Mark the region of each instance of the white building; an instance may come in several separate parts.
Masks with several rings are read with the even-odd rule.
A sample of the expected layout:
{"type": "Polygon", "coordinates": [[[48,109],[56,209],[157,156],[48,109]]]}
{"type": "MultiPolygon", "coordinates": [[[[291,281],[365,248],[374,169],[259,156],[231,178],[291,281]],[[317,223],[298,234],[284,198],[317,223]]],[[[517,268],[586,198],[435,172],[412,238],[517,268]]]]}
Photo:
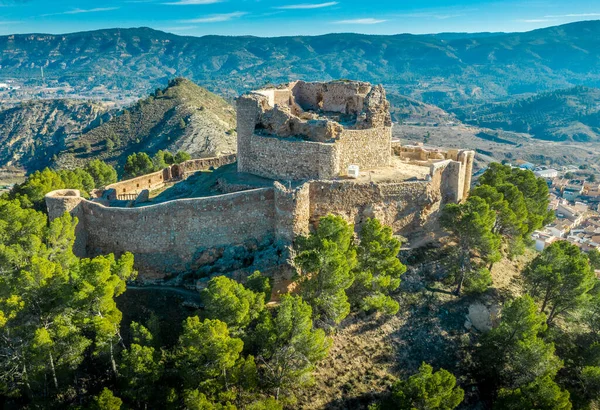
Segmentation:
{"type": "Polygon", "coordinates": [[[542,170],[537,170],[533,172],[536,176],[548,179],[554,178],[558,176],[558,171],[554,169],[546,169],[542,170]]]}

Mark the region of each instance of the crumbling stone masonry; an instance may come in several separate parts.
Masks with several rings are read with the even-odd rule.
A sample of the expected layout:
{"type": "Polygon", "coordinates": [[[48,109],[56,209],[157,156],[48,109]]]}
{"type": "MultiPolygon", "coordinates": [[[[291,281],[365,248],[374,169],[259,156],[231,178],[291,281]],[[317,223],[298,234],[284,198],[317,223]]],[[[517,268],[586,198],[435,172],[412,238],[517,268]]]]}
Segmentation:
{"type": "Polygon", "coordinates": [[[392,127],[389,106],[382,87],[358,82],[307,83],[299,81],[271,89],[261,90],[241,96],[237,102],[238,128],[238,170],[274,179],[285,180],[312,179],[329,179],[346,175],[348,165],[354,164],[364,169],[370,169],[390,165],[392,127]]]}
{"type": "MultiPolygon", "coordinates": [[[[290,249],[296,235],[306,235],[321,217],[331,213],[340,215],[359,228],[366,218],[377,217],[399,234],[409,238],[421,237],[436,228],[438,210],[445,203],[462,201],[469,191],[474,152],[454,150],[447,151],[414,146],[404,146],[392,141],[389,107],[383,87],[360,82],[307,83],[299,81],[242,95],[237,101],[238,123],[238,177],[248,173],[268,178],[262,187],[230,184],[228,193],[208,197],[181,199],[140,207],[109,207],[103,199],[89,200],[82,198],[77,190],[62,190],[49,193],[46,198],[50,219],[69,212],[78,218],[75,251],[79,256],[93,256],[97,254],[132,252],[142,281],[186,283],[187,278],[205,278],[215,274],[227,274],[240,279],[256,268],[275,275],[277,288],[283,289],[293,273],[290,249]],[[356,180],[345,176],[349,165],[360,165],[360,175],[356,180]]],[[[136,190],[139,184],[149,184],[148,189],[183,170],[171,168],[167,171],[119,183],[113,190],[136,190]]],[[[187,172],[207,166],[206,160],[189,166],[187,172]]],[[[231,162],[232,158],[209,161],[217,165],[231,162]]]]}

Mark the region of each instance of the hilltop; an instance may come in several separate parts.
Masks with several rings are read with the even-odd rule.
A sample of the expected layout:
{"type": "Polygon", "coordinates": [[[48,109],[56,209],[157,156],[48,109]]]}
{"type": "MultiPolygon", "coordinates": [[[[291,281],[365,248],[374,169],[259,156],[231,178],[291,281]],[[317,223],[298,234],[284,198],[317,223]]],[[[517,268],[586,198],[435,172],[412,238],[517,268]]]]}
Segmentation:
{"type": "Polygon", "coordinates": [[[171,81],[166,88],[156,90],[153,94],[131,106],[115,113],[110,120],[86,132],[71,142],[70,148],[58,157],[57,166],[72,167],[86,162],[91,158],[98,158],[114,164],[122,164],[128,155],[134,152],[144,151],[151,155],[159,150],[178,151],[186,151],[195,157],[204,157],[232,153],[236,151],[236,120],[234,108],[223,99],[188,80],[179,78],[171,81]]]}
{"type": "Polygon", "coordinates": [[[482,103],[494,99],[504,99],[521,94],[546,91],[578,85],[600,86],[600,21],[586,21],[522,33],[439,35],[378,35],[338,34],[268,38],[246,36],[230,37],[221,36],[183,37],[147,28],[111,29],[60,35],[36,34],[0,36],[0,58],[3,78],[25,79],[31,83],[39,77],[40,67],[44,67],[47,81],[52,84],[67,83],[81,90],[103,87],[116,93],[126,90],[144,94],[175,76],[185,76],[226,97],[234,97],[245,91],[258,88],[267,83],[278,83],[296,79],[325,81],[342,78],[359,78],[364,81],[384,84],[388,90],[447,108],[464,103],[482,103]]]}
{"type": "Polygon", "coordinates": [[[593,142],[600,141],[600,88],[581,87],[572,88],[538,94],[525,98],[503,103],[491,103],[473,107],[466,107],[454,111],[460,119],[467,123],[483,127],[493,128],[522,133],[527,133],[538,139],[554,141],[593,142]]]}

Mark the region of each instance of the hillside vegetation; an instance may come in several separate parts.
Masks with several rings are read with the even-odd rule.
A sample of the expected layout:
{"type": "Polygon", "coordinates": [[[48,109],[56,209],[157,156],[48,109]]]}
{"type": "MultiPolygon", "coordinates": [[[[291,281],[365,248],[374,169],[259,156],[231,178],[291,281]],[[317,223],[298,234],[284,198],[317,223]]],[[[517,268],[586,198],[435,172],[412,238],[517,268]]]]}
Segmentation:
{"type": "Polygon", "coordinates": [[[72,142],[69,151],[61,155],[57,161],[58,165],[65,167],[79,166],[90,158],[99,158],[111,163],[122,164],[130,153],[143,151],[153,154],[159,150],[167,150],[172,152],[185,151],[196,157],[203,157],[235,152],[236,135],[235,131],[236,123],[235,110],[225,100],[185,79],[177,79],[170,82],[168,88],[156,90],[151,96],[139,101],[134,105],[117,113],[112,119],[88,131],[72,142]]]}
{"type": "Polygon", "coordinates": [[[471,103],[584,84],[600,87],[600,21],[586,21],[522,33],[439,35],[380,35],[334,34],[313,37],[301,36],[272,38],[208,36],[200,37],[183,37],[146,28],[112,29],[61,35],[37,34],[0,36],[0,58],[3,76],[33,81],[42,65],[47,79],[85,89],[101,86],[109,90],[134,90],[141,96],[150,88],[165,84],[166,79],[184,75],[222,95],[235,98],[240,92],[269,83],[276,83],[301,78],[305,80],[327,80],[343,78],[357,78],[375,83],[383,83],[386,87],[427,102],[446,107],[466,102],[471,103]]]}
{"type": "Polygon", "coordinates": [[[595,142],[600,140],[600,88],[575,87],[567,89],[537,94],[530,97],[503,103],[491,103],[473,107],[467,107],[455,110],[456,115],[467,123],[480,126],[530,134],[535,138],[555,141],[595,142]]]}

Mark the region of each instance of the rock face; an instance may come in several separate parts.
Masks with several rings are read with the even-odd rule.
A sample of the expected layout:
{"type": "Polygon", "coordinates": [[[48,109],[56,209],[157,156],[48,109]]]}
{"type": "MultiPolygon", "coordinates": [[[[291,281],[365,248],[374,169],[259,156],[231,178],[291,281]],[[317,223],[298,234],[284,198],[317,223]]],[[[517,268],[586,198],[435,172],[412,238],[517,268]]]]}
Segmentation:
{"type": "Polygon", "coordinates": [[[474,328],[481,332],[486,332],[492,329],[492,327],[496,324],[499,313],[499,306],[495,305],[489,308],[478,302],[470,305],[469,307],[469,311],[466,317],[465,326],[468,329],[474,328]]]}
{"type": "Polygon", "coordinates": [[[385,91],[381,85],[378,85],[371,90],[365,99],[364,108],[365,117],[363,122],[359,125],[362,128],[392,127],[392,122],[390,112],[390,105],[386,98],[385,91]]]}
{"type": "Polygon", "coordinates": [[[223,99],[187,80],[177,78],[167,87],[123,110],[117,110],[106,104],[67,100],[42,100],[25,103],[0,111],[0,167],[13,166],[22,167],[31,172],[55,164],[61,167],[70,168],[83,165],[92,159],[98,158],[121,166],[132,151],[143,151],[152,154],[161,149],[173,152],[186,151],[194,157],[211,157],[236,153],[236,117],[234,108],[223,99]]]}
{"type": "Polygon", "coordinates": [[[391,127],[390,106],[386,98],[385,91],[381,85],[373,87],[367,83],[352,81],[340,81],[325,83],[308,83],[300,81],[275,88],[256,91],[257,103],[260,107],[256,128],[267,134],[282,137],[299,137],[309,141],[320,142],[333,142],[341,137],[344,129],[357,130],[362,129],[391,127]]]}
{"type": "Polygon", "coordinates": [[[12,166],[23,167],[30,171],[42,168],[50,164],[52,157],[64,150],[73,139],[90,127],[98,125],[99,121],[109,110],[109,106],[99,103],[93,103],[71,100],[38,100],[21,104],[17,106],[0,111],[0,163],[0,167],[12,166]]]}

